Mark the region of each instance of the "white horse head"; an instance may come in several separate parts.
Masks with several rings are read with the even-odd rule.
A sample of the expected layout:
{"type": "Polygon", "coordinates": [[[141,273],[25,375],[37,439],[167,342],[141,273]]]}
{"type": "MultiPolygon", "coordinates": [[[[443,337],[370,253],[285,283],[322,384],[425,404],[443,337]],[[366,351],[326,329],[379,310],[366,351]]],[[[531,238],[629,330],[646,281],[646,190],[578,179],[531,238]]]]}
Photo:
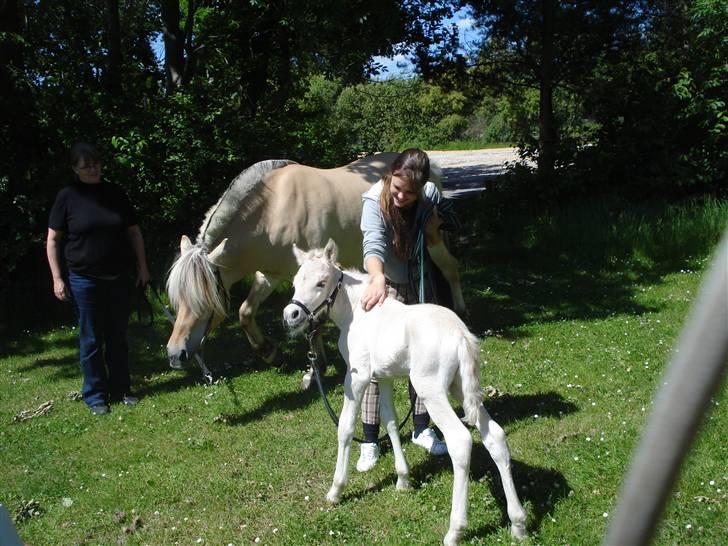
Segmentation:
{"type": "Polygon", "coordinates": [[[317,314],[324,311],[327,299],[335,292],[341,271],[336,264],[339,249],[333,239],[329,239],[324,249],[315,249],[307,252],[300,249],[293,243],[292,247],[295,258],[300,267],[293,280],[294,292],[292,302],[284,308],[283,315],[284,322],[292,335],[300,335],[306,326],[309,313],[317,314]]]}
{"type": "Polygon", "coordinates": [[[223,282],[220,267],[216,265],[225,251],[227,239],[223,239],[210,253],[204,244],[200,243],[193,245],[188,237],[183,235],[180,244],[180,255],[170,270],[167,282],[167,291],[171,304],[177,313],[172,333],[167,344],[167,349],[170,365],[175,368],[183,367],[199,349],[205,335],[222,321],[227,313],[227,289],[223,282]]]}

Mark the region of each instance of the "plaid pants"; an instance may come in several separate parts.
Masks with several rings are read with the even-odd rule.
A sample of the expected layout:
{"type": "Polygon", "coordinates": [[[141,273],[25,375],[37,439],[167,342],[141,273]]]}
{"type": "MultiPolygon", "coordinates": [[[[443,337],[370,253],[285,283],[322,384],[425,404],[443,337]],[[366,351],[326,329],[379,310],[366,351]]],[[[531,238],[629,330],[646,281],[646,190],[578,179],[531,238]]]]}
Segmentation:
{"type": "MultiPolygon", "coordinates": [[[[377,382],[373,379],[365,391],[362,403],[362,423],[370,425],[374,425],[378,426],[380,422],[379,403],[380,392],[377,382]]],[[[412,286],[408,283],[398,284],[392,283],[387,279],[387,296],[406,304],[418,303],[418,296],[412,286]]],[[[413,416],[426,416],[427,421],[429,421],[426,408],[417,395],[410,382],[409,389],[410,402],[414,404],[413,416]]]]}

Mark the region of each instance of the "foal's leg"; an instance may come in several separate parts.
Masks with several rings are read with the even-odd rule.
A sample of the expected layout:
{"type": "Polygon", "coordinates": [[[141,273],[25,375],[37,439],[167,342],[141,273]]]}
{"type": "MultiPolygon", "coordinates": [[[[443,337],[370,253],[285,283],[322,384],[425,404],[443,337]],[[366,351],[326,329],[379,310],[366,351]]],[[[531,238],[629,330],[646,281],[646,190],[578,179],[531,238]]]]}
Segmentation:
{"type": "Polygon", "coordinates": [[[482,404],[479,409],[477,425],[484,444],[498,468],[506,497],[508,515],[511,522],[511,534],[516,538],[520,539],[526,537],[526,513],[520,502],[512,476],[510,465],[510,454],[503,429],[492,419],[482,404]]]}
{"type": "Polygon", "coordinates": [[[409,477],[409,469],[402,449],[398,426],[397,417],[393,402],[393,385],[391,380],[385,380],[379,379],[380,397],[380,414],[388,433],[391,442],[395,460],[395,467],[398,478],[396,486],[397,490],[405,490],[410,488],[409,477]]]}
{"type": "Polygon", "coordinates": [[[446,546],[456,545],[467,525],[469,474],[472,446],[472,438],[470,433],[460,420],[450,404],[446,393],[437,383],[437,378],[411,377],[412,384],[421,399],[424,403],[432,420],[438,427],[444,436],[453,467],[453,485],[452,502],[449,528],[443,542],[446,546]]]}
{"type": "Polygon", "coordinates": [[[277,351],[277,347],[271,340],[264,337],[255,320],[255,316],[261,303],[267,299],[273,291],[280,283],[280,279],[267,276],[256,270],[252,286],[247,297],[239,309],[239,317],[240,323],[253,349],[268,363],[273,362],[276,356],[277,351]]]}
{"type": "Polygon", "coordinates": [[[327,501],[338,504],[342,492],[348,480],[348,466],[352,441],[358,412],[366,387],[369,383],[369,376],[359,373],[352,374],[350,365],[345,378],[344,387],[344,401],[338,425],[338,447],[336,468],[332,485],[326,496],[327,501]]]}

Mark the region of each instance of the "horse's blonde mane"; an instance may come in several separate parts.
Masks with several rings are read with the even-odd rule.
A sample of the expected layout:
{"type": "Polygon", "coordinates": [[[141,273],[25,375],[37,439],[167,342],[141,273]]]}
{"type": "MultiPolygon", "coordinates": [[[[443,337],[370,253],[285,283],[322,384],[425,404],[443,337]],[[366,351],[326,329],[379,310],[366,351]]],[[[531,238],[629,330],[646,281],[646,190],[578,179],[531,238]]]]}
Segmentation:
{"type": "Polygon", "coordinates": [[[226,303],[218,286],[212,264],[208,260],[206,247],[201,244],[197,244],[178,257],[170,269],[167,281],[167,292],[172,306],[176,311],[182,303],[195,318],[203,317],[212,310],[215,315],[225,316],[227,312],[226,303]]]}
{"type": "Polygon", "coordinates": [[[266,160],[254,164],[240,173],[231,183],[215,205],[208,210],[199,231],[196,242],[211,248],[214,242],[219,241],[224,230],[231,220],[237,215],[243,218],[260,202],[261,192],[257,191],[266,174],[274,170],[296,162],[288,160],[266,160]]]}

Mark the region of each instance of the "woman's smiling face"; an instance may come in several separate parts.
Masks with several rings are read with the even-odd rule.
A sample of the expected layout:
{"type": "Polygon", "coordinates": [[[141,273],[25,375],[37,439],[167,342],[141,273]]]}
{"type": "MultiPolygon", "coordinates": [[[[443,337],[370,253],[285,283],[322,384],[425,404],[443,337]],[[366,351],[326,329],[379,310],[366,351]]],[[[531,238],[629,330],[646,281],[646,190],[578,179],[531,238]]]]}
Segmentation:
{"type": "Polygon", "coordinates": [[[394,174],[391,177],[390,190],[394,205],[398,208],[408,208],[417,202],[417,193],[414,189],[411,181],[394,174]]]}

